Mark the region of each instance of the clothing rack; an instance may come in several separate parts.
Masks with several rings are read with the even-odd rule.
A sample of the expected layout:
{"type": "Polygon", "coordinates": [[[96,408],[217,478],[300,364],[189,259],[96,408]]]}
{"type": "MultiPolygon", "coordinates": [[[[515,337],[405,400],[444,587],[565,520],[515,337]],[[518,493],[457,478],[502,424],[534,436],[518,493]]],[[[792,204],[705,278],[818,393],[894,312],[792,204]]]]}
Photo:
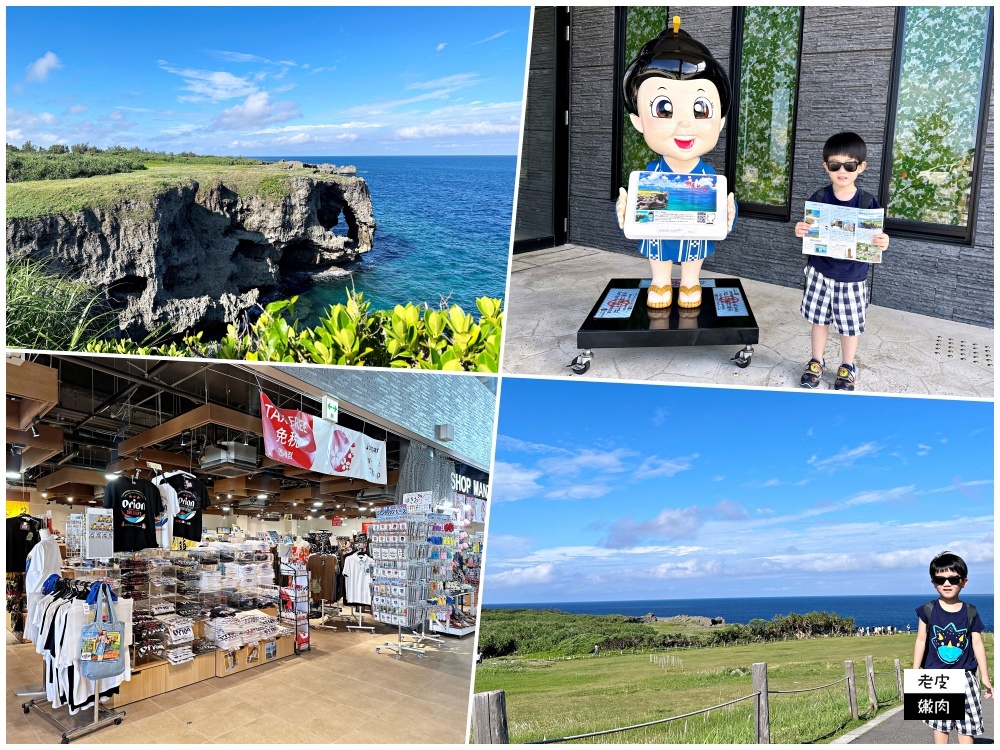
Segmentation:
{"type": "Polygon", "coordinates": [[[352,611],[352,616],[357,613],[358,621],[357,625],[348,625],[347,630],[366,630],[374,634],[375,628],[372,626],[364,625],[363,616],[363,605],[358,605],[350,604],[352,611]],[[355,613],[355,608],[357,609],[355,613]]]}
{"type": "MultiPolygon", "coordinates": [[[[66,723],[54,714],[46,699],[42,698],[30,700],[22,704],[22,711],[27,715],[33,709],[47,722],[58,729],[61,733],[61,744],[67,744],[74,739],[94,732],[111,724],[120,725],[125,716],[125,712],[112,710],[101,705],[101,696],[97,686],[98,681],[88,680],[94,684],[93,696],[94,706],[92,721],[87,722],[76,717],[84,715],[82,711],[75,716],[70,715],[70,723],[66,723]]],[[[71,582],[61,578],[62,585],[75,592],[79,593],[85,590],[78,582],[71,582]]]]}
{"type": "Polygon", "coordinates": [[[424,658],[424,652],[422,648],[419,648],[415,645],[405,643],[403,639],[404,635],[402,631],[402,625],[397,625],[397,629],[398,633],[396,642],[386,641],[382,646],[376,647],[376,653],[380,653],[382,648],[388,648],[396,651],[396,660],[400,659],[403,651],[408,651],[416,653],[420,659],[424,658]]]}

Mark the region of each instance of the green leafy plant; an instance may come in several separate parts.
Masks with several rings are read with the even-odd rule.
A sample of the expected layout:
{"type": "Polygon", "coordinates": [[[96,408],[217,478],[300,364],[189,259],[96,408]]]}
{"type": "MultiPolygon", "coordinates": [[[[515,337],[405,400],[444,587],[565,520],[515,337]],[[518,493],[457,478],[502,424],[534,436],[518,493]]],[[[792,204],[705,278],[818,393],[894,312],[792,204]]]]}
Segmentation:
{"type": "Polygon", "coordinates": [[[205,342],[201,332],[166,345],[143,345],[127,340],[90,340],[82,347],[89,352],[170,356],[190,356],[228,359],[463,371],[494,373],[498,371],[504,317],[501,300],[483,297],[477,300],[478,320],[455,304],[446,310],[433,310],[424,305],[398,305],[391,311],[370,311],[370,304],[361,293],[348,292],[346,303],[332,305],[316,327],[305,327],[294,317],[297,298],[268,304],[257,319],[229,325],[226,333],[218,342],[205,342]]]}

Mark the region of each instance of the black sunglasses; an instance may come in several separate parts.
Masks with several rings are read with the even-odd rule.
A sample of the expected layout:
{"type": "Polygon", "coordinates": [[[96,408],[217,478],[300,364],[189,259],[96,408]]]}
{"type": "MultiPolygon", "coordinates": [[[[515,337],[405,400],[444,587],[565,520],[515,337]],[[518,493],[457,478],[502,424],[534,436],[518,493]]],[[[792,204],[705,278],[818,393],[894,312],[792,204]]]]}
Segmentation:
{"type": "Polygon", "coordinates": [[[955,575],[957,576],[932,576],[931,581],[936,585],[942,585],[946,584],[957,585],[961,583],[963,579],[961,576],[955,575]]]}
{"type": "Polygon", "coordinates": [[[832,172],[837,172],[843,167],[847,172],[851,173],[856,172],[861,163],[857,161],[840,162],[834,161],[826,162],[828,170],[832,172]]]}

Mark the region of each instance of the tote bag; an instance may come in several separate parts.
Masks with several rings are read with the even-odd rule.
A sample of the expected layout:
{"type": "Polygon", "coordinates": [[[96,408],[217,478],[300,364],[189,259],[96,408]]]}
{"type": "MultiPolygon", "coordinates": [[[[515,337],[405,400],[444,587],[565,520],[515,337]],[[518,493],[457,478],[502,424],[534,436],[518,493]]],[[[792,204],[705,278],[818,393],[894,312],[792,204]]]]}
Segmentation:
{"type": "Polygon", "coordinates": [[[126,670],[127,649],[124,642],[125,636],[125,626],[117,619],[108,584],[102,582],[96,598],[93,621],[82,629],[81,674],[84,678],[96,681],[122,674],[126,670]]]}

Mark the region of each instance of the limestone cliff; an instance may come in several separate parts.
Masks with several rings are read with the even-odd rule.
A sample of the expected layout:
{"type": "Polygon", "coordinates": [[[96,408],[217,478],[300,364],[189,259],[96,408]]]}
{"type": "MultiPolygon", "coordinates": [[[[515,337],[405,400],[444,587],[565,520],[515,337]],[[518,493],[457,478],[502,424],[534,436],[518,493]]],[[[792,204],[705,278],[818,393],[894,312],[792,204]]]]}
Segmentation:
{"type": "Polygon", "coordinates": [[[371,249],[376,226],[368,186],[362,178],[294,166],[255,172],[248,182],[245,170],[209,179],[181,179],[141,197],[125,194],[104,207],[97,206],[72,213],[7,220],[7,250],[9,258],[27,257],[46,262],[51,269],[106,290],[120,312],[119,321],[123,334],[139,339],[151,331],[174,333],[216,327],[235,320],[252,305],[275,296],[285,275],[320,272],[354,260],[371,249]]]}

